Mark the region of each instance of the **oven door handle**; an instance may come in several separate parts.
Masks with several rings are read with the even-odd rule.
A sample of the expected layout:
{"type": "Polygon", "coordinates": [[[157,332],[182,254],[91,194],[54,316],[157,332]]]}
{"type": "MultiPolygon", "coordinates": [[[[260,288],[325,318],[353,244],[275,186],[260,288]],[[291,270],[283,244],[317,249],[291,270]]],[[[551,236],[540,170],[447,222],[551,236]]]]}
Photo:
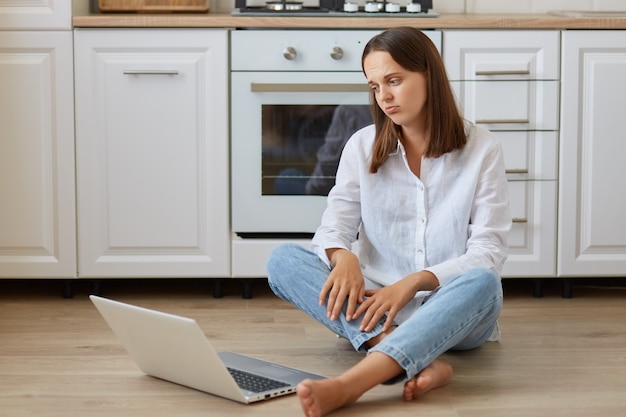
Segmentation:
{"type": "Polygon", "coordinates": [[[306,93],[313,92],[332,93],[337,92],[341,93],[352,92],[370,92],[370,87],[366,84],[347,84],[317,83],[313,84],[301,83],[251,83],[250,91],[256,93],[306,93]]]}

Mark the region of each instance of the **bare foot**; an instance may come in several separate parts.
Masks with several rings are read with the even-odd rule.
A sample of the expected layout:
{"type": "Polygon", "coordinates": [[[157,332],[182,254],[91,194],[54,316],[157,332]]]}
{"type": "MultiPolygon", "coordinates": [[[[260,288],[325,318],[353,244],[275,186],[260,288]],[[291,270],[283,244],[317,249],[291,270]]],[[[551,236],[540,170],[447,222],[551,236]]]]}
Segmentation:
{"type": "Polygon", "coordinates": [[[355,402],[359,397],[353,398],[339,378],[335,378],[323,380],[312,380],[308,379],[301,382],[297,387],[297,394],[306,417],[321,417],[339,408],[355,402]]]}
{"type": "Polygon", "coordinates": [[[453,375],[453,367],[447,363],[437,359],[413,378],[405,383],[403,397],[407,402],[421,397],[431,390],[442,387],[450,383],[453,375]]]}

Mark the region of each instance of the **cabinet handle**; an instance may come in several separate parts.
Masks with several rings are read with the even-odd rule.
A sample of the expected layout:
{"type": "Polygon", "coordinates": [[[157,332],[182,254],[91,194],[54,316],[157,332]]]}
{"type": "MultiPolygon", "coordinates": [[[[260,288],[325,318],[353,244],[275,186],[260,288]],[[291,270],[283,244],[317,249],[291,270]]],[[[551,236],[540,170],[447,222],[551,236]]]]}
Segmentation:
{"type": "Polygon", "coordinates": [[[530,75],[530,71],[528,70],[483,70],[481,71],[476,71],[475,74],[477,76],[491,76],[512,75],[530,75]]]}
{"type": "Polygon", "coordinates": [[[526,169],[506,169],[505,172],[507,174],[528,174],[530,170],[526,169]]]}
{"type": "Polygon", "coordinates": [[[123,73],[125,75],[178,75],[180,71],[176,70],[124,70],[123,73]]]}
{"type": "Polygon", "coordinates": [[[528,220],[524,218],[512,218],[512,222],[515,223],[528,223],[528,220]]]}
{"type": "Polygon", "coordinates": [[[529,119],[482,119],[480,120],[476,120],[475,123],[478,124],[528,124],[530,123],[529,119]]]}
{"type": "Polygon", "coordinates": [[[263,93],[281,93],[285,92],[290,93],[327,92],[370,92],[370,87],[366,84],[315,84],[295,83],[291,84],[269,83],[251,83],[250,92],[263,93]]]}

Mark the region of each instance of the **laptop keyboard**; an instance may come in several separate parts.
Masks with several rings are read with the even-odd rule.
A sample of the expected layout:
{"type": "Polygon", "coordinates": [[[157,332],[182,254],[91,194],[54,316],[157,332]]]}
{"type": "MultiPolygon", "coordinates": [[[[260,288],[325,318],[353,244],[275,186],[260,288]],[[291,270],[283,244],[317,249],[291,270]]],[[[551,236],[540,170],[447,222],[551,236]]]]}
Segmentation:
{"type": "Polygon", "coordinates": [[[241,389],[253,392],[262,392],[289,386],[289,384],[243,371],[230,368],[227,368],[241,389]]]}

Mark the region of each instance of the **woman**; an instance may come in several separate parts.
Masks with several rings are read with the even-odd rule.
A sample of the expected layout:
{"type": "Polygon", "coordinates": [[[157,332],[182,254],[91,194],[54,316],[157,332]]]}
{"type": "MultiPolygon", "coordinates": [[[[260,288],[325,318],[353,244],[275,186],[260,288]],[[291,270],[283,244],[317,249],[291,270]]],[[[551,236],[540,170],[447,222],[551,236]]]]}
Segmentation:
{"type": "Polygon", "coordinates": [[[497,319],[503,302],[499,273],[507,255],[507,237],[511,222],[508,206],[508,195],[501,145],[491,133],[465,122],[457,109],[440,55],[428,38],[418,30],[410,28],[394,28],[377,35],[368,42],[363,52],[362,67],[371,91],[371,107],[374,124],[357,131],[345,146],[337,173],[336,184],[329,194],[327,208],[312,243],[312,252],[288,243],[275,249],[268,261],[269,282],[274,292],[352,343],[354,349],[368,353],[359,363],[338,377],[317,381],[304,380],[296,391],[306,416],[321,416],[355,401],[365,392],[378,384],[404,382],[403,398],[410,401],[451,382],[453,367],[437,358],[446,351],[472,349],[498,337],[497,319]],[[350,250],[358,235],[360,248],[358,256],[350,250]]]}

